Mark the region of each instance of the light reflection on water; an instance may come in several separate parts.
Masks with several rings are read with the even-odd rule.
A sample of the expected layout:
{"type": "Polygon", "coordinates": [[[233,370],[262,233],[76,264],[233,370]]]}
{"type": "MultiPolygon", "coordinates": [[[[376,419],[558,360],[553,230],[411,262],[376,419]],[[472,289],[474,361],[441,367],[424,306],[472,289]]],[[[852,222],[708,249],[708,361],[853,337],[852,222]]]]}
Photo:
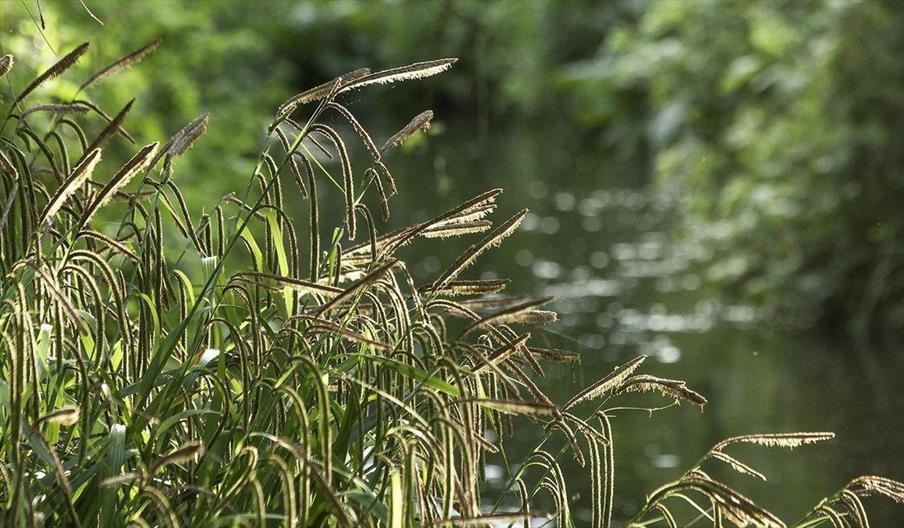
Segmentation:
{"type": "MultiPolygon", "coordinates": [[[[393,160],[398,179],[417,178],[422,191],[396,196],[396,211],[418,211],[410,218],[395,219],[400,223],[424,219],[497,185],[506,189],[497,219],[524,206],[532,209],[518,233],[482,257],[467,277],[511,277],[510,294],[556,297],[551,307],[560,313],[559,322],[533,333],[551,346],[581,352],[581,367],[551,365],[539,383],[559,403],[638,353],[650,355],[643,372],[683,380],[710,400],[704,412],[685,406],[654,414],[626,411],[616,413],[616,513],[621,519],[632,514],[649,491],[679,474],[713,444],[724,437],[748,433],[833,430],[839,435],[833,443],[786,452],[762,449],[738,450],[738,456],[770,477],[767,485],[718,467],[705,467],[715,477],[726,481],[789,520],[795,520],[822,496],[832,493],[856,474],[873,473],[904,479],[904,396],[895,386],[904,380],[900,361],[878,372],[865,371],[852,347],[815,336],[796,336],[773,331],[751,306],[723,304],[705,282],[705,267],[716,249],[696,242],[677,242],[675,200],[681,196],[651,193],[637,183],[643,169],[625,162],[582,156],[579,164],[568,157],[569,133],[541,135],[532,127],[500,135],[499,144],[486,145],[458,138],[454,123],[442,140],[411,156],[393,160]]],[[[465,248],[469,241],[413,245],[406,255],[418,280],[430,280],[465,248]]],[[[576,495],[575,518],[580,525],[589,521],[590,489],[589,470],[581,469],[569,458],[562,458],[563,469],[571,477],[569,493],[576,495]]],[[[498,460],[489,460],[485,486],[506,494],[505,506],[517,509],[517,495],[503,491],[508,475],[498,460]]],[[[889,526],[903,514],[881,501],[871,501],[874,525],[889,526]]],[[[539,438],[520,432],[510,439],[511,459],[524,458],[539,438]]],[[[657,399],[634,396],[617,405],[662,405],[657,399]]]]}

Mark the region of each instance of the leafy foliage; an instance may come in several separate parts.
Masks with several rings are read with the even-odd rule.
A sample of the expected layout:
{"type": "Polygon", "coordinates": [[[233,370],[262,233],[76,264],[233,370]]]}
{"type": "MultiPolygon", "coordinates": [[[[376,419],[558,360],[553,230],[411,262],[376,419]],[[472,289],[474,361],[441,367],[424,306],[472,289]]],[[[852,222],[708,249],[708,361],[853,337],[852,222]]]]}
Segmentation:
{"type": "Polygon", "coordinates": [[[687,220],[685,232],[712,247],[722,248],[709,271],[709,278],[720,285],[735,285],[735,297],[756,301],[783,322],[808,324],[819,318],[862,336],[879,328],[901,328],[902,248],[904,229],[899,212],[902,184],[899,155],[901,138],[900,83],[904,70],[895,58],[901,42],[901,3],[881,2],[728,2],[715,9],[709,2],[646,2],[607,35],[597,57],[570,66],[564,84],[579,95],[580,118],[588,125],[605,125],[616,142],[641,156],[650,156],[659,187],[681,190],[687,220]]]}
{"type": "MultiPolygon", "coordinates": [[[[434,101],[470,118],[484,137],[495,120],[527,119],[536,127],[570,107],[571,121],[600,136],[604,147],[629,164],[638,182],[646,182],[650,171],[660,188],[681,191],[687,236],[720,249],[706,277],[733,298],[756,302],[777,321],[803,327],[818,320],[861,337],[878,328],[897,329],[904,325],[901,297],[901,227],[897,206],[902,196],[897,153],[901,70],[896,60],[902,16],[898,2],[757,2],[714,6],[707,2],[574,2],[565,10],[553,2],[402,2],[392,10],[379,2],[302,2],[285,9],[285,18],[243,2],[223,1],[190,5],[150,2],[138,11],[116,3],[99,3],[91,9],[102,20],[110,20],[98,48],[81,59],[97,67],[160,36],[167,46],[149,59],[167,75],[124,72],[138,89],[130,92],[103,82],[93,92],[104,108],[121,108],[133,97],[148,111],[131,119],[135,130],[156,138],[203,111],[234,117],[230,123],[210,127],[210,151],[231,153],[230,157],[194,156],[183,161],[185,182],[199,183],[201,174],[236,172],[244,161],[253,160],[258,118],[288,96],[290,84],[309,86],[366,63],[391,64],[420,60],[425,41],[447,54],[465,58],[462,67],[443,86],[431,87],[434,101]],[[267,26],[267,35],[246,29],[267,26]]],[[[77,5],[48,1],[43,10],[49,42],[72,42],[97,22],[77,5]]],[[[33,23],[22,8],[3,13],[4,26],[12,33],[2,44],[22,57],[49,58],[43,40],[18,29],[33,23]]],[[[410,90],[401,98],[362,105],[355,111],[375,122],[404,110],[410,90]]],[[[198,185],[186,185],[186,202],[194,207],[206,203],[198,185]]],[[[63,81],[50,87],[66,101],[80,84],[63,81]]],[[[219,195],[241,183],[221,178],[206,184],[219,195]]]]}
{"type": "MultiPolygon", "coordinates": [[[[538,514],[540,491],[551,497],[557,526],[573,526],[567,478],[557,460],[567,452],[588,468],[594,484],[594,526],[611,527],[614,485],[613,399],[635,391],[656,392],[673,401],[702,405],[706,399],[681,382],[637,373],[644,357],[633,359],[559,406],[533,383],[548,360],[573,361],[573,354],[535,347],[526,328],[554,319],[545,301],[496,296],[508,283],[462,278],[476,259],[516,231],[524,210],[495,226],[489,221],[501,190],[493,188],[428,220],[384,234],[367,204],[376,201],[388,217],[396,182],[382,154],[422,129],[430,114],[420,113],[380,150],[371,134],[343,104],[343,98],[367,86],[435,76],[452,66],[452,58],[374,72],[356,70],[283,103],[269,124],[265,144],[242,195],[230,194],[201,215],[193,214],[180,191],[182,164],[209,128],[204,113],[179,129],[169,141],[124,148],[134,152],[124,164],[102,160],[107,149],[127,142],[128,104],[117,114],[105,111],[85,93],[48,104],[34,102],[43,89],[72,72],[86,48],[81,45],[28,82],[18,76],[20,59],[4,72],[13,90],[0,137],[0,271],[3,277],[0,313],[0,491],[6,525],[363,526],[477,525],[524,521],[538,514]],[[414,284],[399,251],[421,238],[482,235],[429,284],[414,284]],[[482,484],[481,464],[502,459],[520,507],[490,506],[482,484]],[[539,438],[537,448],[521,463],[505,459],[505,441],[516,429],[539,438]],[[332,186],[335,203],[322,199],[332,186]]],[[[772,514],[700,470],[710,458],[747,473],[755,471],[723,451],[736,443],[791,447],[831,438],[830,432],[736,437],[720,443],[680,479],[654,492],[632,523],[638,526],[669,525],[686,512],[670,501],[686,500],[718,527],[724,518],[738,525],[785,526],[772,514]]],[[[904,501],[901,483],[868,475],[820,504],[800,525],[867,524],[861,497],[880,495],[904,501]]]]}

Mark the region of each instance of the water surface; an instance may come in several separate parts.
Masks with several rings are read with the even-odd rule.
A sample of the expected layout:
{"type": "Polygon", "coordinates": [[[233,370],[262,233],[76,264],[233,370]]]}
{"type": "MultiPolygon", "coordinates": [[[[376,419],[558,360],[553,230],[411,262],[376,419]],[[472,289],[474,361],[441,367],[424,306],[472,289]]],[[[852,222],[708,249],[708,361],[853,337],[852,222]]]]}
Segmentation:
{"type": "MultiPolygon", "coordinates": [[[[561,320],[533,333],[542,343],[582,353],[581,366],[549,366],[539,384],[559,403],[637,354],[649,355],[643,372],[683,380],[710,400],[703,411],[685,404],[652,414],[628,410],[616,412],[613,423],[616,439],[616,515],[623,520],[635,512],[648,492],[680,474],[714,443],[728,436],[763,432],[832,431],[838,435],[834,442],[788,450],[743,446],[731,452],[769,477],[767,484],[711,463],[705,467],[713,477],[723,479],[791,523],[822,497],[835,491],[856,475],[874,473],[904,480],[904,397],[898,387],[904,380],[904,368],[894,352],[860,352],[851,345],[814,334],[791,333],[775,330],[779,325],[761,318],[753,306],[723,304],[705,280],[706,264],[718,248],[694,243],[677,233],[676,194],[653,193],[645,183],[643,163],[595,152],[568,127],[510,126],[488,138],[477,138],[470,124],[450,124],[441,138],[392,163],[401,190],[395,211],[416,212],[394,224],[423,220],[489,188],[504,187],[497,220],[525,206],[531,210],[518,233],[482,257],[466,277],[511,277],[510,293],[556,297],[552,305],[561,320]],[[861,360],[863,353],[873,354],[882,368],[867,369],[861,360]]],[[[444,241],[413,244],[406,255],[417,277],[425,281],[435,277],[470,241],[444,241]]],[[[578,524],[589,524],[590,474],[566,455],[560,460],[570,479],[568,492],[576,497],[575,517],[578,524]]],[[[880,498],[868,501],[874,526],[898,526],[904,513],[880,498]]],[[[517,459],[536,447],[538,437],[520,426],[509,444],[517,459]]],[[[487,468],[488,486],[500,489],[506,480],[505,468],[495,462],[487,468]]],[[[611,405],[664,405],[668,400],[633,395],[611,405]]],[[[589,414],[593,405],[579,408],[589,414]]]]}

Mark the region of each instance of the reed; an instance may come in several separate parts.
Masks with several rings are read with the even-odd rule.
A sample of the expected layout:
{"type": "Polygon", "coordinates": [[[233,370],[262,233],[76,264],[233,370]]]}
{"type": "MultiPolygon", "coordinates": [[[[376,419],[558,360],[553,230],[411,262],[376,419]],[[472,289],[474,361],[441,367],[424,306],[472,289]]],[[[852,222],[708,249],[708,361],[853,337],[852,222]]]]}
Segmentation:
{"type": "MultiPolygon", "coordinates": [[[[33,81],[16,78],[12,56],[0,57],[0,70],[15,88],[0,141],[0,272],[3,278],[0,317],[0,512],[5,526],[502,526],[549,514],[560,527],[573,526],[568,477],[559,464],[563,452],[573,455],[593,482],[593,526],[614,527],[615,456],[612,425],[616,400],[631,392],[650,392],[671,400],[703,406],[707,400],[682,382],[639,373],[644,357],[634,357],[562,404],[553,401],[534,383],[548,361],[577,362],[576,352],[538,347],[525,327],[554,320],[555,313],[538,307],[550,300],[498,296],[509,281],[460,278],[478,258],[515,232],[526,210],[492,227],[498,189],[489,190],[427,221],[382,234],[363,197],[376,192],[386,218],[395,186],[383,156],[428,125],[434,113],[424,111],[380,144],[341,100],[346,94],[370,86],[430,77],[450,68],[453,58],[379,71],[359,69],[287,100],[276,112],[244,197],[229,195],[205,214],[193,217],[179,190],[179,171],[173,160],[202,139],[210,121],[205,113],[189,123],[160,148],[151,140],[120,168],[100,159],[109,142],[130,140],[122,127],[134,104],[130,102],[112,118],[90,99],[91,89],[154,51],[155,40],[81,82],[80,113],[54,104],[19,110],[19,103],[59,75],[76,73],[75,63],[88,47],[83,43],[33,81]],[[481,236],[431,282],[417,285],[395,251],[422,238],[474,236],[481,236]],[[536,433],[537,448],[506,475],[521,508],[491,507],[481,468],[486,461],[503,455],[515,418],[519,435],[536,433]],[[343,193],[343,206],[319,203],[321,189],[333,184],[343,193]],[[351,159],[346,141],[361,141],[368,158],[351,159]],[[336,175],[314,156],[315,151],[339,161],[336,175]],[[325,213],[342,209],[342,219],[331,227],[325,213]],[[308,209],[288,197],[293,184],[308,209]]],[[[652,492],[630,526],[676,526],[687,522],[673,503],[689,500],[713,526],[785,526],[782,520],[704,471],[705,464],[722,464],[763,480],[766,476],[728,452],[737,443],[791,448],[831,438],[829,432],[738,436],[719,443],[682,477],[652,492]]],[[[877,494],[904,503],[904,485],[886,478],[862,476],[816,506],[798,526],[869,526],[863,499],[877,494]]]]}

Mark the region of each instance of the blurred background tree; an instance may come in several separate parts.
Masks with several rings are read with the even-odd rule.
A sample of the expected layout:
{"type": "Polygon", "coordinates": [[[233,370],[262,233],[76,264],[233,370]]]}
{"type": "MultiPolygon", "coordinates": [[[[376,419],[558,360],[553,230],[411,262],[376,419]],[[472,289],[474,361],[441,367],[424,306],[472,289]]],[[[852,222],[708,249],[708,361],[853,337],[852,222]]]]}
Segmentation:
{"type": "MultiPolygon", "coordinates": [[[[18,89],[64,54],[83,41],[90,41],[91,49],[80,61],[79,72],[84,79],[126,54],[160,37],[161,45],[138,66],[125,71],[121,82],[100,83],[79,96],[95,101],[107,113],[114,116],[131,98],[136,100],[125,127],[134,137],[166,139],[203,111],[211,113],[211,123],[203,151],[180,161],[180,175],[190,202],[198,207],[211,205],[210,200],[234,189],[259,147],[266,118],[290,93],[291,63],[277,50],[276,43],[282,41],[280,26],[270,24],[271,14],[249,2],[232,1],[204,2],[85,2],[104,25],[99,25],[78,2],[40,2],[40,12],[36,3],[2,0],[0,15],[5,37],[0,42],[4,52],[17,56],[18,89]],[[266,24],[272,29],[265,33],[259,30],[266,24]],[[42,16],[45,28],[38,32],[42,16]],[[230,177],[210,177],[218,174],[230,177]]],[[[78,92],[78,81],[54,83],[52,96],[67,102],[78,92]]],[[[119,143],[124,158],[128,154],[127,144],[119,143]]]]}
{"type": "Polygon", "coordinates": [[[899,59],[904,21],[900,2],[715,2],[637,2],[635,14],[606,35],[595,57],[566,67],[565,86],[578,97],[577,118],[635,156],[649,157],[656,186],[676,188],[682,197],[686,236],[699,237],[718,251],[707,276],[717,284],[730,285],[733,296],[758,302],[780,321],[809,324],[819,321],[841,332],[862,336],[881,328],[898,331],[904,321],[901,299],[904,266],[902,142],[904,65],[899,59]]]}

